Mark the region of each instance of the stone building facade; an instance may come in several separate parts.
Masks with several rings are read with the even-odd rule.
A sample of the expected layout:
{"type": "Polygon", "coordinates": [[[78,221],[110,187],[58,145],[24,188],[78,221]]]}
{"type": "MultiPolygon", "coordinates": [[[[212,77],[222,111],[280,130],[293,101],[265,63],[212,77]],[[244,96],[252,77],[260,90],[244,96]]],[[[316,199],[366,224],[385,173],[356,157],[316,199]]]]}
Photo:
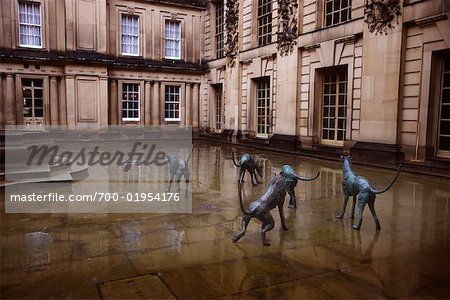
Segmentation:
{"type": "Polygon", "coordinates": [[[52,124],[87,125],[91,124],[138,125],[159,124],[192,125],[194,132],[243,144],[254,144],[313,153],[349,153],[357,159],[394,163],[402,160],[449,164],[450,154],[450,3],[445,0],[296,0],[181,0],[169,1],[147,0],[0,0],[1,19],[0,26],[0,66],[1,124],[52,124]]]}
{"type": "Polygon", "coordinates": [[[1,124],[28,124],[34,126],[41,124],[83,125],[102,124],[146,125],[173,124],[192,125],[195,129],[199,128],[199,97],[200,85],[204,80],[205,68],[202,64],[202,35],[199,29],[202,25],[205,6],[196,1],[57,0],[18,1],[6,0],[0,2],[1,20],[0,25],[1,73],[0,86],[2,101],[1,124]]]}
{"type": "Polygon", "coordinates": [[[208,99],[209,129],[227,136],[233,133],[238,141],[310,152],[333,153],[351,153],[356,159],[392,163],[402,160],[436,162],[447,164],[450,157],[450,59],[450,2],[442,0],[430,1],[411,0],[397,1],[331,0],[280,1],[260,0],[240,0],[237,29],[239,33],[238,51],[233,68],[229,64],[230,59],[222,56],[217,35],[222,2],[212,3],[205,13],[205,58],[209,63],[208,84],[203,86],[202,93],[208,99]],[[292,53],[285,55],[280,51],[279,34],[283,29],[280,14],[287,10],[285,21],[297,24],[298,33],[292,53]],[[381,15],[387,14],[385,28],[371,19],[381,15]],[[272,37],[264,40],[267,29],[272,37]],[[267,6],[270,11],[270,18],[265,17],[267,6]]]}

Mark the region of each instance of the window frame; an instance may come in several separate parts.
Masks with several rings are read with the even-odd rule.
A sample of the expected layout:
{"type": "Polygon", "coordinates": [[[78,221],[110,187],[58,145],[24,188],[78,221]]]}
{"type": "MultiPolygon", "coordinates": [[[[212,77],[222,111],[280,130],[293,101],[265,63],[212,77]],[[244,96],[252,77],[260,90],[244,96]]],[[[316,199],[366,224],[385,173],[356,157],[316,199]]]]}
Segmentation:
{"type": "Polygon", "coordinates": [[[260,47],[267,45],[272,43],[273,25],[273,1],[271,0],[255,0],[256,2],[257,9],[256,10],[256,28],[257,46],[260,47]],[[260,15],[260,8],[262,9],[264,7],[269,4],[270,4],[270,11],[260,15]],[[269,27],[269,29],[265,34],[261,35],[260,34],[260,28],[262,28],[269,27]],[[270,16],[270,20],[268,22],[261,25],[262,20],[270,16]],[[260,2],[265,2],[263,1],[267,1],[267,3],[262,3],[264,4],[260,5],[260,2]]]}
{"type": "MultiPolygon", "coordinates": [[[[182,111],[182,86],[177,84],[170,84],[170,83],[164,85],[164,121],[171,122],[179,122],[181,121],[182,111]],[[166,111],[167,113],[166,107],[167,97],[166,99],[167,93],[167,89],[169,88],[177,88],[178,90],[178,94],[179,98],[178,103],[178,113],[179,117],[177,118],[172,118],[166,117],[166,111]]],[[[174,104],[178,102],[174,101],[172,102],[168,102],[174,104]]]]}
{"type": "Polygon", "coordinates": [[[264,76],[254,80],[255,102],[255,133],[256,137],[261,138],[267,138],[272,131],[272,124],[271,120],[272,108],[272,97],[271,76],[264,76]],[[259,105],[259,101],[264,99],[259,98],[259,91],[263,89],[260,89],[262,83],[267,85],[265,90],[267,93],[265,98],[266,104],[264,107],[259,105]],[[265,108],[267,114],[263,115],[259,115],[259,108],[265,108]],[[259,120],[260,116],[266,119],[266,123],[260,125],[259,120]],[[264,132],[259,132],[259,127],[264,126],[267,130],[264,132]]]}
{"type": "MultiPolygon", "coordinates": [[[[139,15],[126,13],[121,13],[120,16],[120,54],[124,56],[140,56],[141,54],[141,19],[139,15]],[[123,51],[123,35],[124,37],[123,29],[123,25],[124,17],[137,18],[138,29],[137,40],[137,53],[128,53],[123,51]]],[[[127,35],[131,36],[132,35],[128,33],[127,35]]]]}
{"type": "MultiPolygon", "coordinates": [[[[17,22],[18,28],[17,26],[18,42],[19,47],[37,49],[43,49],[44,47],[44,39],[43,12],[43,8],[42,10],[43,3],[40,1],[26,1],[20,0],[16,2],[17,4],[17,18],[18,16],[17,22]],[[21,4],[28,4],[26,3],[31,4],[38,5],[39,9],[39,17],[40,39],[40,46],[23,44],[21,43],[20,34],[21,23],[20,20],[20,8],[21,4]]],[[[23,26],[37,26],[39,25],[33,24],[27,24],[23,26]]]]}
{"type": "MultiPolygon", "coordinates": [[[[442,112],[444,93],[445,89],[450,91],[450,85],[445,87],[445,73],[450,77],[450,66],[448,66],[448,71],[445,70],[447,60],[450,65],[450,55],[448,54],[442,57],[442,63],[440,72],[439,91],[439,95],[437,112],[437,119],[436,142],[436,157],[446,158],[450,158],[450,150],[445,150],[440,149],[441,126],[442,118],[441,116],[442,112]]],[[[449,106],[450,106],[450,103],[445,103],[449,106]]],[[[449,122],[448,120],[444,122],[449,122]]]]}
{"type": "Polygon", "coordinates": [[[326,28],[338,25],[346,22],[351,20],[352,18],[351,13],[352,15],[352,0],[345,0],[348,1],[348,5],[344,8],[342,8],[342,1],[344,0],[326,0],[323,4],[323,17],[324,15],[323,22],[324,26],[322,27],[326,28]],[[347,19],[343,21],[342,20],[342,12],[347,9],[347,19]],[[334,7],[334,1],[339,1],[340,5],[339,4],[339,9],[335,10],[334,7]],[[334,22],[334,16],[337,12],[339,15],[339,22],[334,22]],[[327,10],[327,4],[331,2],[332,9],[329,13],[327,10]],[[331,17],[331,24],[327,25],[327,16],[330,15],[331,17]]]}
{"type": "MultiPolygon", "coordinates": [[[[320,106],[319,137],[320,143],[323,145],[328,145],[332,146],[343,147],[344,143],[347,138],[347,134],[349,130],[348,121],[349,116],[348,112],[349,104],[349,73],[347,68],[340,66],[327,68],[323,72],[323,78],[321,86],[322,89],[320,106]],[[334,105],[328,104],[329,108],[333,107],[335,110],[335,115],[334,120],[335,124],[333,128],[330,127],[324,128],[323,124],[325,117],[325,96],[335,96],[335,101],[334,105]],[[345,96],[345,105],[343,105],[343,111],[346,117],[339,117],[339,98],[342,94],[345,96]],[[343,123],[344,129],[342,134],[343,138],[342,140],[338,140],[339,123],[339,119],[344,119],[343,123]],[[324,138],[324,130],[326,129],[334,132],[334,139],[324,138]],[[330,84],[330,88],[333,83],[336,89],[334,93],[326,93],[325,86],[326,84],[330,84]],[[336,76],[336,82],[327,82],[326,77],[330,72],[336,76]],[[341,93],[339,89],[341,83],[345,83],[344,92],[341,93]],[[341,80],[340,75],[346,73],[346,80],[341,80]]],[[[330,112],[327,116],[331,116],[330,112]]],[[[327,118],[331,121],[331,117],[327,118]]]]}
{"type": "Polygon", "coordinates": [[[215,55],[216,59],[224,58],[225,50],[225,7],[224,0],[218,0],[216,4],[215,11],[215,55]],[[221,22],[219,24],[219,6],[221,9],[221,16],[220,20],[221,22]]]}
{"type": "Polygon", "coordinates": [[[171,19],[167,18],[165,19],[164,20],[164,47],[164,58],[166,59],[177,60],[181,60],[182,56],[182,24],[181,20],[171,19]],[[174,23],[178,24],[179,28],[179,37],[178,44],[179,45],[178,52],[178,57],[174,56],[168,56],[167,53],[167,40],[169,40],[166,35],[167,30],[167,24],[170,23],[174,23]]]}
{"type": "Polygon", "coordinates": [[[214,90],[214,106],[215,110],[214,117],[214,129],[219,132],[223,129],[224,122],[223,121],[223,103],[224,97],[223,88],[222,84],[218,84],[213,86],[214,90]]]}
{"type": "MultiPolygon", "coordinates": [[[[141,84],[137,82],[122,82],[121,84],[121,88],[120,93],[121,91],[120,104],[121,104],[120,108],[121,114],[121,118],[122,122],[139,122],[141,119],[141,104],[142,106],[141,97],[141,84]],[[131,110],[127,108],[126,112],[133,111],[138,111],[138,117],[131,117],[133,118],[128,117],[124,117],[124,111],[123,104],[124,100],[123,96],[125,89],[124,90],[125,85],[134,85],[138,87],[137,93],[138,97],[138,108],[136,109],[131,109],[131,110]]],[[[129,91],[127,89],[127,95],[129,91]]],[[[131,101],[128,98],[127,101],[131,101]]]]}

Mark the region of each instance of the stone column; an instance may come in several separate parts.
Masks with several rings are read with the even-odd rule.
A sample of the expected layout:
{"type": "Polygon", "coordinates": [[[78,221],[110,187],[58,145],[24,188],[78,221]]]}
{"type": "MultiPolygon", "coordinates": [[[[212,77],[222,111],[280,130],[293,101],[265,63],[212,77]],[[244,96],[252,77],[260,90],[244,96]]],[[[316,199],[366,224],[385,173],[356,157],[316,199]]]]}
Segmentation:
{"type": "Polygon", "coordinates": [[[200,111],[199,98],[199,90],[200,84],[195,83],[194,85],[193,83],[192,100],[192,114],[193,118],[192,119],[192,123],[193,129],[198,130],[200,125],[199,116],[201,115],[200,111]]]}
{"type": "Polygon", "coordinates": [[[16,125],[16,113],[15,86],[15,82],[14,77],[11,73],[6,75],[5,92],[5,105],[4,109],[5,115],[5,124],[8,125],[16,125]]]}
{"type": "Polygon", "coordinates": [[[151,85],[149,81],[145,81],[144,96],[144,119],[145,125],[151,125],[151,95],[150,97],[151,91],[151,85]]]}
{"type": "Polygon", "coordinates": [[[151,109],[151,118],[152,122],[150,123],[153,125],[159,125],[161,124],[160,119],[161,121],[160,108],[160,86],[159,82],[154,82],[153,85],[153,93],[151,109]]]}
{"type": "Polygon", "coordinates": [[[164,118],[165,120],[165,92],[164,85],[162,84],[160,84],[159,94],[160,112],[159,111],[160,118],[159,120],[160,124],[164,124],[165,123],[164,118]]]}
{"type": "Polygon", "coordinates": [[[115,79],[111,79],[110,82],[110,111],[109,109],[110,116],[109,123],[112,125],[118,125],[118,99],[117,80],[115,79]]]}
{"type": "Polygon", "coordinates": [[[59,118],[58,113],[59,115],[58,99],[57,78],[53,76],[51,77],[50,78],[50,124],[53,125],[58,125],[59,121],[59,118]]]}
{"type": "MultiPolygon", "coordinates": [[[[5,121],[4,106],[4,100],[0,102],[0,128],[4,128],[5,121]]],[[[1,99],[5,99],[5,97],[3,93],[4,89],[3,81],[3,77],[0,73],[0,97],[1,99]]]]}
{"type": "Polygon", "coordinates": [[[191,110],[192,106],[191,104],[192,100],[191,95],[191,85],[190,83],[186,83],[185,94],[186,92],[185,101],[185,125],[192,125],[191,114],[192,113],[191,110]]]}
{"type": "Polygon", "coordinates": [[[61,78],[60,82],[59,83],[59,124],[62,125],[67,125],[67,110],[66,105],[67,107],[66,93],[66,89],[65,78],[61,78]]]}
{"type": "Polygon", "coordinates": [[[66,95],[67,107],[66,105],[67,111],[67,124],[70,125],[76,125],[77,121],[76,119],[75,100],[75,80],[74,76],[70,75],[69,75],[67,76],[66,77],[66,95]]]}

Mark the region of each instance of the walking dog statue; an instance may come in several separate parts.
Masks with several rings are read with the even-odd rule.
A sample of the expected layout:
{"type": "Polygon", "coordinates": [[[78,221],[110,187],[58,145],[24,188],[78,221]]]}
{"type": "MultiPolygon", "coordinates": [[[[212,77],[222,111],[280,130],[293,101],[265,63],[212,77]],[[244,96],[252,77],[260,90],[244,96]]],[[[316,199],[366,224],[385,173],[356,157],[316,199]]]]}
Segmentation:
{"type": "Polygon", "coordinates": [[[256,173],[258,173],[262,178],[262,166],[257,163],[248,153],[244,153],[241,157],[241,158],[238,165],[235,160],[234,154],[232,151],[232,157],[234,165],[239,168],[239,180],[238,178],[239,183],[242,183],[244,178],[245,172],[247,171],[249,172],[251,177],[252,185],[256,185],[257,183],[261,183],[258,179],[256,173]],[[255,179],[256,183],[253,183],[255,179]]]}
{"type": "Polygon", "coordinates": [[[297,175],[293,168],[292,167],[288,165],[284,165],[281,169],[280,174],[281,175],[285,178],[284,183],[285,181],[286,190],[290,197],[289,206],[287,207],[292,208],[296,208],[297,206],[296,201],[295,190],[294,190],[298,182],[298,180],[305,181],[310,181],[314,180],[318,178],[320,174],[320,171],[318,171],[316,176],[312,178],[303,178],[297,175]]]}
{"type": "Polygon", "coordinates": [[[354,229],[359,230],[363,220],[363,212],[366,204],[368,204],[376,225],[377,230],[381,229],[380,223],[376,214],[374,205],[376,196],[378,194],[384,193],[392,187],[399,175],[402,165],[399,166],[395,176],[385,188],[381,190],[377,190],[372,187],[367,179],[361,176],[358,176],[352,169],[351,160],[351,156],[341,156],[341,160],[343,173],[342,185],[343,189],[343,204],[341,212],[336,218],[342,219],[344,215],[349,196],[353,196],[353,203],[351,215],[351,219],[353,223],[356,202],[356,198],[358,195],[358,209],[359,219],[356,225],[352,225],[354,229]]]}
{"type": "Polygon", "coordinates": [[[285,178],[280,175],[276,175],[272,180],[264,194],[259,199],[251,202],[247,211],[244,207],[242,196],[241,185],[242,185],[240,181],[238,181],[239,202],[243,214],[242,221],[242,230],[231,240],[236,243],[245,233],[249,223],[252,218],[256,218],[262,222],[261,235],[263,245],[267,246],[271,245],[266,238],[266,233],[274,228],[274,220],[270,212],[273,208],[278,207],[281,223],[281,227],[283,231],[287,231],[287,228],[285,224],[283,209],[284,201],[286,194],[285,181],[284,183],[285,178]]]}
{"type": "Polygon", "coordinates": [[[186,184],[186,189],[185,193],[187,198],[187,196],[190,177],[189,165],[189,161],[192,155],[193,147],[192,147],[189,155],[187,159],[185,160],[179,158],[173,154],[169,153],[167,155],[167,161],[169,164],[170,181],[169,185],[168,192],[170,192],[171,186],[174,179],[177,185],[177,192],[180,192],[180,182],[182,177],[184,177],[186,184]]]}

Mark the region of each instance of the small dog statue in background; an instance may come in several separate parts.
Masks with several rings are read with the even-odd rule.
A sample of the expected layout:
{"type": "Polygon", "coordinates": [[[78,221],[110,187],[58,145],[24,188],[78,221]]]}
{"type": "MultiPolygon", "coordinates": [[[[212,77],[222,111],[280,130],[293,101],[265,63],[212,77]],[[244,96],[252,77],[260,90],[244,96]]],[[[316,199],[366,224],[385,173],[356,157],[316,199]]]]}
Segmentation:
{"type": "Polygon", "coordinates": [[[187,198],[187,196],[190,177],[189,165],[188,165],[192,154],[193,146],[189,155],[187,159],[185,160],[179,158],[173,154],[169,153],[167,155],[167,160],[169,164],[170,180],[168,191],[170,193],[171,186],[174,179],[177,185],[177,192],[180,192],[180,182],[182,177],[184,177],[186,184],[186,191],[185,193],[187,198]]]}
{"type": "Polygon", "coordinates": [[[281,169],[280,174],[281,175],[285,178],[285,184],[287,193],[290,195],[289,208],[296,208],[297,206],[296,201],[295,190],[294,190],[297,184],[298,180],[305,181],[310,181],[314,180],[318,178],[320,174],[320,170],[315,177],[311,178],[303,178],[297,175],[293,168],[292,167],[288,165],[284,165],[281,169]]]}
{"type": "Polygon", "coordinates": [[[361,226],[363,218],[363,212],[366,204],[368,204],[376,225],[377,230],[381,229],[380,223],[376,214],[374,204],[376,195],[383,193],[390,189],[399,175],[402,165],[400,165],[395,176],[387,186],[381,190],[376,190],[372,187],[367,179],[361,176],[358,176],[352,169],[351,160],[351,156],[341,156],[341,160],[343,172],[342,186],[343,188],[343,206],[340,215],[336,218],[342,219],[344,215],[349,196],[353,196],[353,203],[351,215],[351,219],[353,223],[356,200],[356,196],[358,196],[358,209],[359,219],[357,224],[352,226],[354,229],[359,230],[361,226]]]}
{"type": "Polygon", "coordinates": [[[287,231],[283,210],[284,201],[286,193],[284,177],[280,175],[276,175],[272,180],[264,194],[259,199],[252,202],[247,211],[244,207],[241,189],[241,182],[238,181],[239,203],[244,216],[242,218],[242,231],[231,240],[236,243],[245,233],[249,223],[252,218],[256,218],[262,222],[261,236],[263,245],[267,246],[271,245],[266,238],[266,233],[274,228],[274,220],[270,212],[273,208],[278,207],[281,223],[281,227],[283,231],[287,231]]]}
{"type": "Polygon", "coordinates": [[[262,166],[257,163],[248,153],[243,154],[239,162],[239,165],[235,160],[234,154],[232,151],[232,157],[234,165],[239,168],[239,177],[238,181],[239,183],[243,183],[244,175],[247,170],[250,174],[252,182],[252,186],[257,184],[262,182],[258,181],[256,173],[258,173],[262,178],[262,166]],[[254,181],[255,179],[256,183],[254,181]]]}

